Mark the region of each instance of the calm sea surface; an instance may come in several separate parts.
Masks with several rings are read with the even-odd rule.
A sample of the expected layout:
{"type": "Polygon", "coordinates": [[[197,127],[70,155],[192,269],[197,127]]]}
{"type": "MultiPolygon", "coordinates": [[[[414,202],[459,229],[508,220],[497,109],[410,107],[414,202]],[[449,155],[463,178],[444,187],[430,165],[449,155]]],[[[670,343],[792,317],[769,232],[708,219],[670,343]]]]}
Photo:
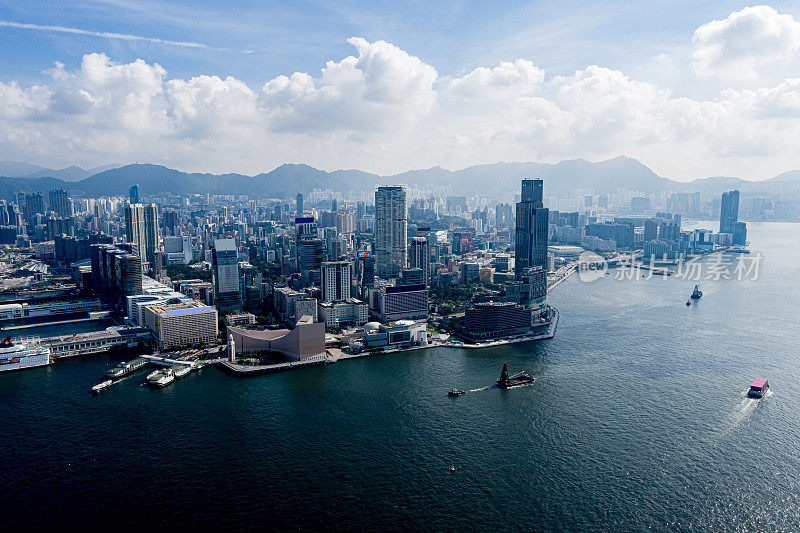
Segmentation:
{"type": "Polygon", "coordinates": [[[4,454],[0,475],[0,529],[45,528],[102,529],[213,527],[318,530],[656,530],[786,531],[800,529],[800,283],[800,224],[748,224],[752,251],[764,253],[757,281],[701,280],[704,297],[690,308],[684,305],[695,281],[676,277],[618,281],[613,274],[589,284],[573,276],[550,295],[562,317],[554,340],[475,351],[438,349],[342,362],[329,366],[238,380],[209,367],[159,392],[142,387],[142,372],[94,398],[87,391],[118,357],[92,356],[63,361],[49,367],[0,375],[0,447],[4,454]],[[539,378],[534,385],[506,391],[491,388],[505,361],[513,372],[527,370],[539,378]],[[768,377],[772,393],[760,402],[744,397],[751,380],[768,377]],[[445,396],[453,385],[471,392],[456,399],[445,396]]]}

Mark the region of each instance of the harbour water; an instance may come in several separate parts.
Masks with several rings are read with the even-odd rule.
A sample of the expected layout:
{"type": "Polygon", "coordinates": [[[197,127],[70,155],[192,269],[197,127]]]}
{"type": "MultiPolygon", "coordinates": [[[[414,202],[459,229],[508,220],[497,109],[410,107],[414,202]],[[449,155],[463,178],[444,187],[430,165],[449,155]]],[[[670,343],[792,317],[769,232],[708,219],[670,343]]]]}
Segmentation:
{"type": "Polygon", "coordinates": [[[797,320],[800,297],[800,224],[748,224],[752,251],[764,254],[757,280],[700,280],[703,298],[687,308],[685,303],[696,281],[675,276],[617,281],[613,272],[589,284],[573,276],[552,293],[549,300],[561,311],[558,332],[553,340],[478,350],[435,349],[346,361],[321,367],[235,380],[212,367],[204,369],[161,391],[141,387],[142,373],[93,398],[88,389],[117,358],[111,355],[69,359],[45,368],[0,375],[0,445],[5,452],[0,475],[0,515],[9,530],[55,526],[132,528],[207,527],[324,530],[656,530],[794,530],[800,523],[800,365],[797,320]],[[524,369],[538,378],[534,385],[503,391],[492,387],[506,361],[512,374],[524,369]],[[771,393],[762,402],[745,398],[746,389],[756,376],[770,379],[771,393]],[[470,392],[454,399],[445,394],[453,386],[470,392]]]}

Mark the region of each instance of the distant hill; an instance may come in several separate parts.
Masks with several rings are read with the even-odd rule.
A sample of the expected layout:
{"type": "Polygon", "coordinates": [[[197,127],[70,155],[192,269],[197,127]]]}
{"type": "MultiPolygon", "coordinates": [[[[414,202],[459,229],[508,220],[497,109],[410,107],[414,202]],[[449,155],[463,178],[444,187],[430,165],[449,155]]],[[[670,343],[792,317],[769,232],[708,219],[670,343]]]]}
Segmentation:
{"type": "Polygon", "coordinates": [[[0,176],[19,178],[34,178],[49,177],[56,178],[66,181],[78,181],[86,178],[106,170],[118,167],[121,165],[106,165],[89,169],[84,169],[76,165],[72,165],[63,169],[52,169],[26,163],[10,161],[0,161],[0,176]]]}
{"type": "MultiPolygon", "coordinates": [[[[567,160],[556,164],[528,162],[477,165],[456,171],[435,167],[388,176],[381,176],[357,170],[340,170],[328,172],[303,164],[284,164],[269,172],[251,176],[235,174],[188,173],[153,164],[135,164],[107,169],[77,180],[73,178],[83,172],[89,172],[74,166],[58,171],[17,162],[0,162],[0,168],[8,176],[0,178],[0,196],[10,198],[15,192],[49,191],[63,186],[74,195],[97,196],[127,195],[130,186],[139,183],[143,195],[172,193],[178,195],[205,194],[246,194],[254,196],[281,198],[294,196],[297,192],[308,193],[314,189],[328,189],[341,192],[370,189],[379,184],[401,184],[420,187],[437,186],[451,187],[455,193],[483,194],[500,198],[519,191],[520,179],[538,177],[545,181],[545,195],[560,196],[579,190],[600,194],[614,193],[620,188],[652,194],[664,191],[698,191],[714,195],[735,188],[742,190],[763,190],[766,182],[751,182],[733,177],[711,177],[688,182],[677,182],[660,176],[637,160],[622,156],[604,161],[567,160]],[[33,167],[33,171],[22,178],[19,173],[29,172],[33,167]]],[[[790,171],[768,181],[800,181],[800,171],[790,171]]]]}
{"type": "Polygon", "coordinates": [[[27,163],[12,161],[0,161],[0,176],[11,177],[26,177],[32,175],[32,174],[41,170],[47,170],[47,168],[27,163]]]}
{"type": "Polygon", "coordinates": [[[767,181],[774,182],[793,182],[800,181],[800,170],[794,170],[792,171],[785,172],[774,177],[767,181]]]}
{"type": "Polygon", "coordinates": [[[620,187],[649,193],[676,188],[676,182],[659,176],[637,160],[625,157],[618,157],[613,159],[594,163],[583,160],[568,160],[556,164],[538,163],[500,163],[474,166],[454,172],[445,171],[438,167],[424,171],[416,171],[389,177],[401,182],[405,179],[412,179],[418,184],[437,183],[451,185],[454,189],[472,193],[494,191],[503,194],[511,191],[518,192],[520,179],[538,177],[544,179],[546,196],[565,194],[574,189],[584,189],[598,194],[613,193],[620,187]]]}

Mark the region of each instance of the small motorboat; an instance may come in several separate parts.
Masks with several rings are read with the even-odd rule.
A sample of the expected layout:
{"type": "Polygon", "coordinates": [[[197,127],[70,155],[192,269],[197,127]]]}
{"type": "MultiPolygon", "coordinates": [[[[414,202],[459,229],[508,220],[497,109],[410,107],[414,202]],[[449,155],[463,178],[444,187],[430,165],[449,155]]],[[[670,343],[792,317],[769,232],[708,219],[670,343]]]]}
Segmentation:
{"type": "Polygon", "coordinates": [[[455,469],[454,465],[451,465],[450,470],[451,473],[454,473],[455,471],[455,469]]]}
{"type": "Polygon", "coordinates": [[[92,393],[97,394],[98,394],[102,391],[112,386],[113,382],[112,380],[106,380],[102,382],[97,384],[92,387],[92,393]]]}
{"type": "Polygon", "coordinates": [[[686,305],[686,306],[690,306],[691,305],[691,301],[689,300],[687,300],[686,305]]]}
{"type": "Polygon", "coordinates": [[[465,394],[465,391],[454,388],[449,391],[448,392],[448,396],[453,397],[454,397],[465,394]]]}

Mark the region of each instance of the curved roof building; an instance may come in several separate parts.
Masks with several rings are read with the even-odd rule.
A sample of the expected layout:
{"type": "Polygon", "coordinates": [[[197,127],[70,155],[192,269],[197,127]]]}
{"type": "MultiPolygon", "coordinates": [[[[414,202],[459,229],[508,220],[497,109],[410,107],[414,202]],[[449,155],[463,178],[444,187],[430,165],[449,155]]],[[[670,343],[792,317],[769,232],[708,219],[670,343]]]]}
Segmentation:
{"type": "Polygon", "coordinates": [[[304,316],[292,330],[285,329],[275,330],[251,330],[228,326],[228,332],[233,338],[237,355],[248,352],[279,352],[291,361],[307,359],[312,357],[325,355],[325,324],[320,322],[314,323],[310,317],[304,316]]]}

